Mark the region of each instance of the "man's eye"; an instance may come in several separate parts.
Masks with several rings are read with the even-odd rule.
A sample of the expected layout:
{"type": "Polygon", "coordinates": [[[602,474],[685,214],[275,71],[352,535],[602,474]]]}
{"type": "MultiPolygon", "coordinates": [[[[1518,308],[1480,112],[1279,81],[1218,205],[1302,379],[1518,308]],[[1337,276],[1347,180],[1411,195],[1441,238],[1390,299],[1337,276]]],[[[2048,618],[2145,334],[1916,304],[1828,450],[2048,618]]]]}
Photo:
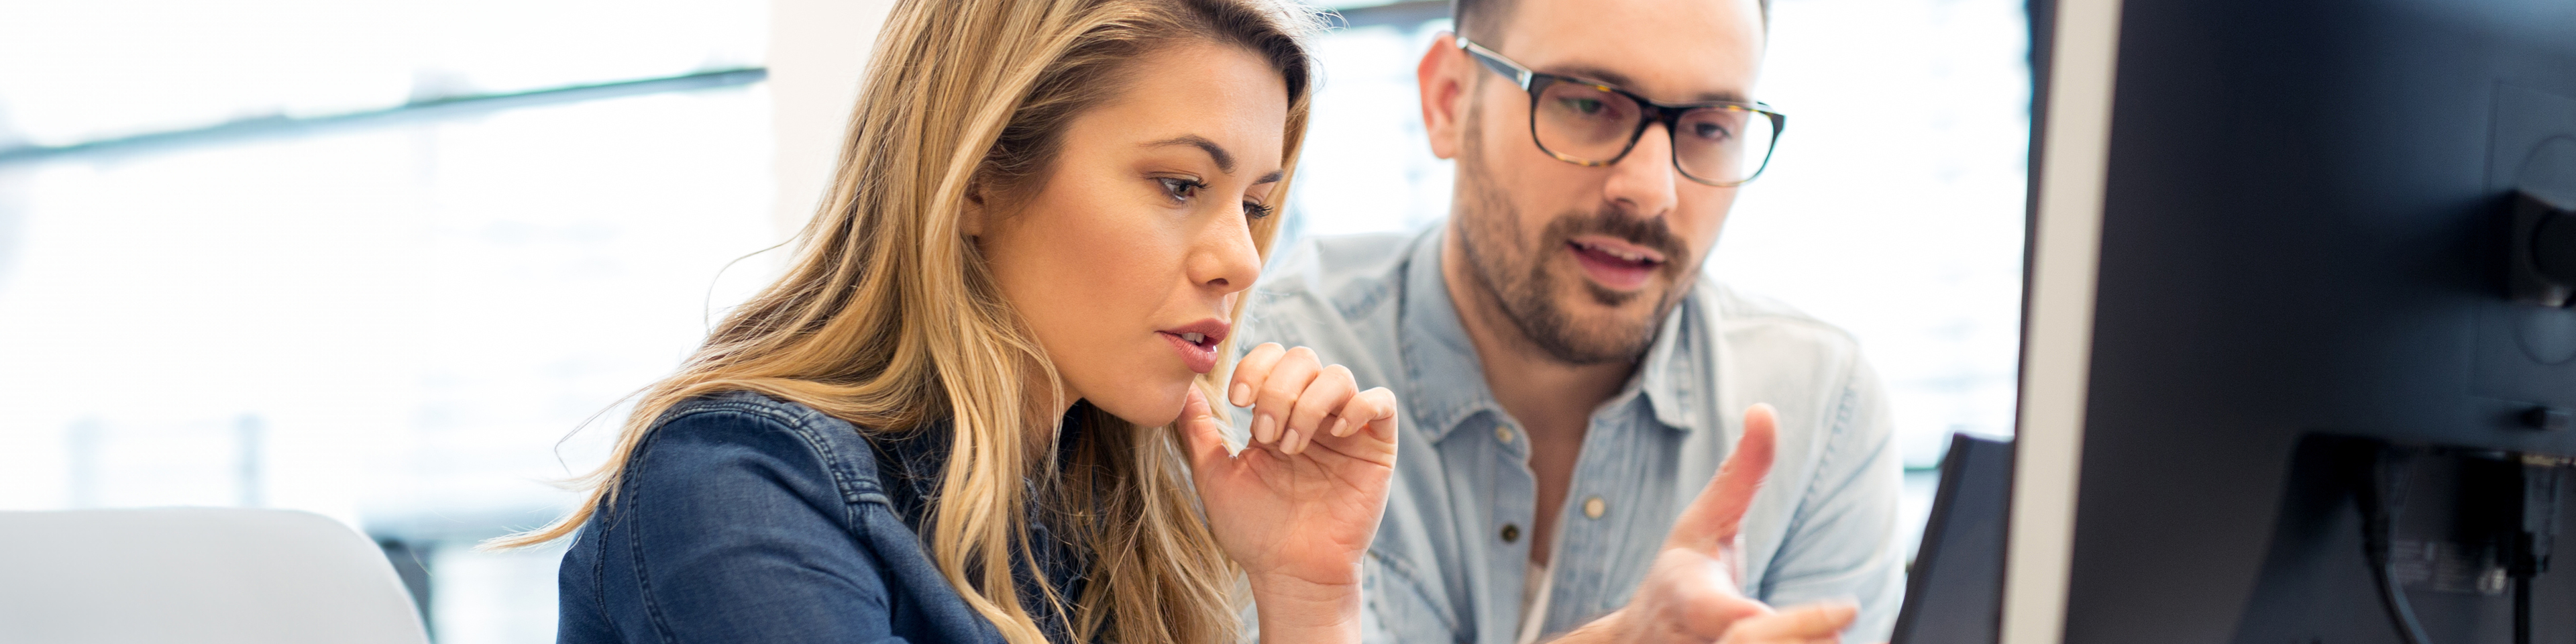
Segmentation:
{"type": "Polygon", "coordinates": [[[1589,115],[1597,114],[1603,107],[1603,101],[1597,99],[1576,98],[1572,99],[1566,99],[1562,101],[1568,108],[1579,114],[1589,115]]]}
{"type": "Polygon", "coordinates": [[[1207,186],[1203,182],[1181,178],[1164,177],[1157,179],[1170,196],[1177,200],[1185,200],[1194,195],[1196,191],[1207,186]]]}
{"type": "Polygon", "coordinates": [[[1725,127],[1712,123],[1701,123],[1696,125],[1694,134],[1701,138],[1720,141],[1730,138],[1731,134],[1725,127]]]}

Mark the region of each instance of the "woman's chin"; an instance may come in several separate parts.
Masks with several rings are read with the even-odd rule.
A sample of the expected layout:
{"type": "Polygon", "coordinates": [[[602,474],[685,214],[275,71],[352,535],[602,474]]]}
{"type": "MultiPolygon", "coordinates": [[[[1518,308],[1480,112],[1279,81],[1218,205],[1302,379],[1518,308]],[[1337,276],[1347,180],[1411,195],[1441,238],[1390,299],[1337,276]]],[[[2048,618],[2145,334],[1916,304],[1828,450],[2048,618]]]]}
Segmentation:
{"type": "Polygon", "coordinates": [[[1190,381],[1185,380],[1172,384],[1140,388],[1114,396],[1090,396],[1089,401],[1101,410],[1128,422],[1141,426],[1153,427],[1173,423],[1183,412],[1190,381]]]}

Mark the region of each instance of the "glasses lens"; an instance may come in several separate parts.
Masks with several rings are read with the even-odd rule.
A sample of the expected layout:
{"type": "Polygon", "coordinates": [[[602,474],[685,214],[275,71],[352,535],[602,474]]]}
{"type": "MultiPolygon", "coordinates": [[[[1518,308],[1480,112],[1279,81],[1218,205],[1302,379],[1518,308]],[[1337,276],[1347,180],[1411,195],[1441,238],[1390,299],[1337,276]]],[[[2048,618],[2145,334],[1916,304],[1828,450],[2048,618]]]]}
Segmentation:
{"type": "Polygon", "coordinates": [[[1617,157],[1627,147],[1641,117],[1640,106],[1620,94],[1579,82],[1556,82],[1544,87],[1533,110],[1533,129],[1541,146],[1558,156],[1585,163],[1602,163],[1617,157]]]}
{"type": "Polygon", "coordinates": [[[1708,107],[1687,112],[1678,121],[1674,132],[1675,160],[1682,171],[1699,180],[1719,184],[1732,184],[1747,181],[1761,171],[1776,135],[1774,123],[1767,115],[1746,109],[1733,107],[1708,107]]]}

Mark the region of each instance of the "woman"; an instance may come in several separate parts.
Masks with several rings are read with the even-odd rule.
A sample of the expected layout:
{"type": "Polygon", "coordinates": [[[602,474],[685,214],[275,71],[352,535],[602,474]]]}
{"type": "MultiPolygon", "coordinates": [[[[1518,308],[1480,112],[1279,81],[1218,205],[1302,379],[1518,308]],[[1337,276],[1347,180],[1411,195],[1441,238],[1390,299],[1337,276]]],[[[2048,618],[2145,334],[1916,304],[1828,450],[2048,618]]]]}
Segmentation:
{"type": "Polygon", "coordinates": [[[500,542],[515,547],[578,534],[562,564],[560,642],[1009,641],[1221,642],[1238,638],[1237,584],[1248,586],[1264,633],[1287,641],[1354,641],[1359,617],[1359,564],[1383,508],[1395,450],[1396,405],[1387,390],[1357,391],[1347,370],[1317,364],[1311,352],[1265,345],[1249,353],[1225,389],[1213,377],[1232,348],[1224,341],[1267,252],[1306,117],[1310,60],[1296,38],[1302,18],[1244,0],[906,0],[894,10],[873,56],[828,204],[802,232],[799,254],[784,278],[729,315],[682,370],[644,391],[586,505],[549,527],[500,542]],[[1254,407],[1256,444],[1229,455],[1209,395],[1254,407]]]}

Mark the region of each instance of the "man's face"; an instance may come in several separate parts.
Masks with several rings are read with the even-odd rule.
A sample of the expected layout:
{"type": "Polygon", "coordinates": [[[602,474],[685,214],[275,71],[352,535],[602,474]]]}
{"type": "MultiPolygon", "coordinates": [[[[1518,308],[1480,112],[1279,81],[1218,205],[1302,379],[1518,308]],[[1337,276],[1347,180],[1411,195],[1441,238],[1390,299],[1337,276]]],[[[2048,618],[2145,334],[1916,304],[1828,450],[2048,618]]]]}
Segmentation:
{"type": "MultiPolygon", "coordinates": [[[[1433,128],[1435,152],[1458,159],[1458,175],[1452,225],[1470,274],[1528,339],[1559,361],[1580,365],[1627,361],[1643,355],[1662,319],[1693,283],[1735,197],[1735,189],[1695,183],[1673,169],[1670,132],[1661,124],[1651,125],[1626,156],[1608,167],[1585,167],[1552,158],[1532,142],[1528,93],[1470,61],[1444,40],[1456,64],[1446,66],[1451,78],[1463,80],[1455,128],[1433,128]]],[[[1466,36],[1535,71],[1603,82],[1666,104],[1721,100],[1748,101],[1765,41],[1757,0],[1519,0],[1492,33],[1466,36]]]]}

